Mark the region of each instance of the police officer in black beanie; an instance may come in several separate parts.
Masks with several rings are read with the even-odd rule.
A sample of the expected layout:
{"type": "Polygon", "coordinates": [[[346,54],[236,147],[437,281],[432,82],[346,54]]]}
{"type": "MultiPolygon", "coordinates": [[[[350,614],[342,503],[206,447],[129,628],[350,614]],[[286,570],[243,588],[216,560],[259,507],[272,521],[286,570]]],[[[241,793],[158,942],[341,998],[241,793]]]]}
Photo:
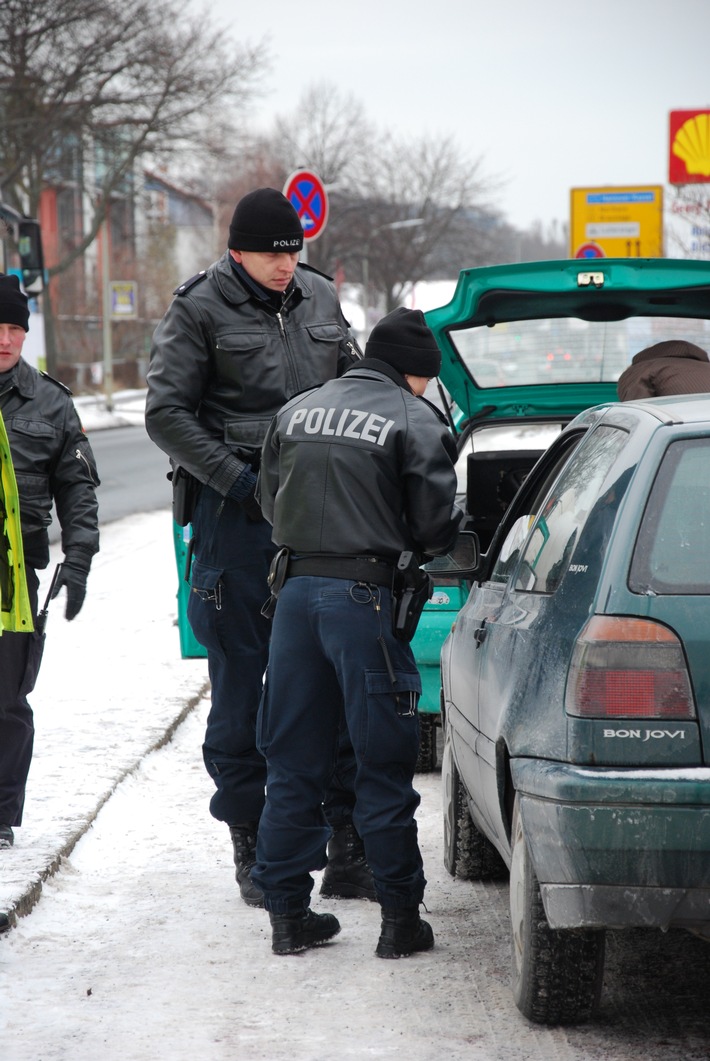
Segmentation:
{"type": "Polygon", "coordinates": [[[341,930],[333,914],[311,912],[312,870],[324,867],[329,830],[320,808],[344,718],[357,758],[355,825],[363,840],[383,918],[375,954],[389,960],[433,947],[433,931],[418,913],[426,885],[414,816],[420,798],[412,786],[418,751],[421,680],[408,642],[395,636],[393,625],[393,572],[401,551],[411,551],[419,558],[444,552],[453,544],[463,514],[456,506],[455,444],[440,414],[421,397],[430,378],[438,374],[441,359],[436,342],[421,312],[399,308],[375,325],[366,347],[366,358],[339,378],[293,399],[276,416],[263,445],[259,490],[263,512],[273,524],[273,541],[290,551],[285,581],[277,598],[266,683],[258,725],[259,746],[267,758],[267,794],[257,842],[257,863],[251,875],[262,889],[272,925],[272,948],[275,954],[292,954],[328,941],[341,930]]]}
{"type": "MultiPolygon", "coordinates": [[[[268,594],[267,575],[275,550],[270,529],[253,497],[262,443],[273,414],[294,394],[338,376],[362,356],[344,318],[332,280],[298,262],[304,234],[298,214],[285,196],[274,188],[258,188],[238,201],[229,229],[228,248],[220,259],[181,285],[154,336],[147,382],[146,426],[153,441],[195,479],[198,497],[191,518],[194,546],[188,616],[195,637],[207,649],[212,701],[203,748],[204,762],[216,788],[209,807],[213,816],[230,827],[240,893],[247,905],[263,906],[262,895],[251,881],[257,829],[264,802],[266,767],[255,741],[255,724],[267,659],[271,622],[260,613],[268,594]]],[[[325,802],[333,833],[331,865],[324,886],[332,896],[374,898],[372,879],[352,823],[354,757],[347,743],[325,802]]]]}
{"type": "MultiPolygon", "coordinates": [[[[94,457],[67,388],[31,366],[21,355],[30,320],[28,301],[16,276],[0,274],[0,410],[5,424],[18,488],[25,569],[32,613],[37,618],[38,571],[49,566],[48,527],[51,522],[53,501],[61,530],[64,558],[53,594],[66,589],[65,619],[73,620],[83,606],[93,554],[99,549],[97,490],[99,483],[94,457]]],[[[43,638],[38,632],[5,632],[0,638],[0,848],[10,848],[14,842],[13,828],[22,824],[26,785],[32,757],[34,732],[33,714],[27,698],[34,686],[41,661],[43,638]]]]}

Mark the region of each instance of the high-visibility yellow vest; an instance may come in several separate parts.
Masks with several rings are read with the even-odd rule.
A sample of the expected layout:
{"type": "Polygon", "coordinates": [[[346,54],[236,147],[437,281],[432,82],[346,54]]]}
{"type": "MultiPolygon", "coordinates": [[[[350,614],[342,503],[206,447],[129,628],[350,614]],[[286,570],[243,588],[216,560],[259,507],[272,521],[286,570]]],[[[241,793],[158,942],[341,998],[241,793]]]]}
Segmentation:
{"type": "Polygon", "coordinates": [[[19,496],[8,439],[3,419],[0,413],[0,634],[5,630],[15,632],[32,632],[34,628],[28,591],[21,533],[19,496]]]}

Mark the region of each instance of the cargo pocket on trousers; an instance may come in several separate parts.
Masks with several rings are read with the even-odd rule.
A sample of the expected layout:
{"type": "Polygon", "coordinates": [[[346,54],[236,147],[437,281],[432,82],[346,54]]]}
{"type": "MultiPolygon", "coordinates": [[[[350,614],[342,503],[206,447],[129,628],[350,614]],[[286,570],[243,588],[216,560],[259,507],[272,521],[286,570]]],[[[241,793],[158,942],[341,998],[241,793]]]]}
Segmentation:
{"type": "Polygon", "coordinates": [[[33,690],[35,686],[39,672],[43,654],[45,642],[45,635],[35,631],[29,635],[30,639],[27,656],[27,663],[23,679],[19,691],[19,697],[27,697],[33,690]]]}
{"type": "Polygon", "coordinates": [[[193,560],[191,571],[188,610],[188,618],[194,635],[199,642],[207,648],[220,646],[217,631],[217,619],[222,607],[223,569],[210,566],[198,560],[193,560]]]}
{"type": "Polygon", "coordinates": [[[416,762],[418,751],[419,731],[418,704],[421,693],[421,679],[418,673],[395,671],[396,683],[394,687],[387,672],[367,672],[365,676],[366,718],[366,731],[364,737],[364,754],[368,763],[416,762]]]}

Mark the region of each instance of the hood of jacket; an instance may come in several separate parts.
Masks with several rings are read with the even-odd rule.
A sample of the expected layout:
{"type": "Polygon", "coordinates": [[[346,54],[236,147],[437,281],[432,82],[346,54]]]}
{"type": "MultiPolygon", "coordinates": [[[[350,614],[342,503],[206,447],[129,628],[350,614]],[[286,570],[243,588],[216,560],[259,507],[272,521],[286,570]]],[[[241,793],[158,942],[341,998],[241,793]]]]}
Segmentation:
{"type": "Polygon", "coordinates": [[[656,360],[660,358],[674,358],[691,359],[703,362],[709,361],[707,352],[693,343],[685,340],[667,340],[652,345],[636,354],[632,360],[632,365],[656,360]]]}

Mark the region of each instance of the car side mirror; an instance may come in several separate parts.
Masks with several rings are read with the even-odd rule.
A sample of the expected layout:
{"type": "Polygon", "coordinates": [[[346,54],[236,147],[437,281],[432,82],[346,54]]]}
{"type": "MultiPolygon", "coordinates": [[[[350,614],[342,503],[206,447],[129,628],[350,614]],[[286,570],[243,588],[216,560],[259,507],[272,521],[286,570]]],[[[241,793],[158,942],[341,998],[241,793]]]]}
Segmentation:
{"type": "Polygon", "coordinates": [[[423,566],[425,571],[431,575],[434,582],[439,578],[456,578],[463,579],[472,577],[477,571],[480,561],[480,549],[478,536],[474,531],[461,530],[451,548],[446,554],[434,558],[423,566]]]}

